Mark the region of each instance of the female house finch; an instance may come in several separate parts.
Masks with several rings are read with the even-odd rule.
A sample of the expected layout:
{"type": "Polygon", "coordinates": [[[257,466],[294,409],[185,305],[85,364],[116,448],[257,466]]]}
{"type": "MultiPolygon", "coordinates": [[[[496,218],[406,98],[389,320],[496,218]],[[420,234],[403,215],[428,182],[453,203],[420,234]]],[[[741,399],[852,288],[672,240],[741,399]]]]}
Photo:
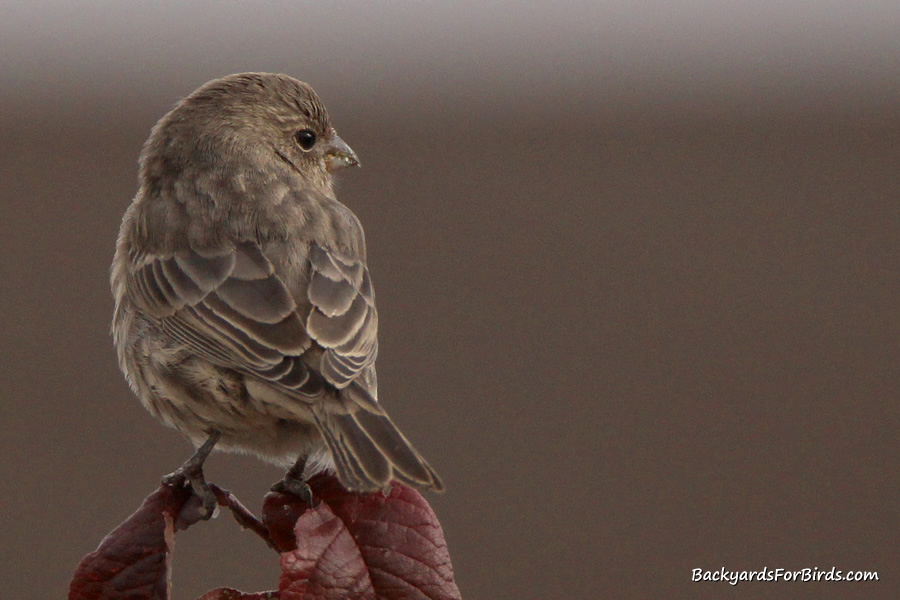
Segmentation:
{"type": "Polygon", "coordinates": [[[182,432],[199,449],[174,475],[191,482],[209,508],[213,501],[202,473],[202,463],[212,449],[251,453],[290,469],[280,487],[307,496],[306,478],[323,469],[333,469],[347,490],[372,491],[386,488],[393,478],[421,489],[442,490],[440,479],[389,418],[376,399],[377,314],[366,259],[363,230],[356,216],[335,198],[331,172],[359,163],[354,153],[335,132],[325,108],[309,85],[283,75],[247,72],[209,82],[186,98],[156,124],[141,153],[139,189],[121,225],[111,276],[115,305],[112,331],[121,369],[144,406],[164,423],[182,432]]]}

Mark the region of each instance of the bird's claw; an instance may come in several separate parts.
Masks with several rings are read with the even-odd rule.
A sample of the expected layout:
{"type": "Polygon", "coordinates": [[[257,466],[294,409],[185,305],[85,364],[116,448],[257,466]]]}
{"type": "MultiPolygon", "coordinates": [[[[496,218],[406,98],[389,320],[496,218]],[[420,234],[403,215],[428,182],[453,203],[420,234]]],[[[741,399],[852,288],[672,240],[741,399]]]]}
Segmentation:
{"type": "Polygon", "coordinates": [[[201,466],[187,463],[177,469],[172,473],[165,476],[162,480],[162,484],[177,487],[185,487],[189,485],[194,494],[200,499],[203,507],[204,513],[203,519],[207,520],[213,516],[218,504],[217,499],[215,494],[205,479],[201,466]]]}
{"type": "Polygon", "coordinates": [[[313,507],[313,496],[311,488],[305,480],[299,478],[293,477],[288,474],[285,478],[271,486],[271,491],[282,493],[288,493],[296,496],[307,503],[311,507],[313,507]]]}

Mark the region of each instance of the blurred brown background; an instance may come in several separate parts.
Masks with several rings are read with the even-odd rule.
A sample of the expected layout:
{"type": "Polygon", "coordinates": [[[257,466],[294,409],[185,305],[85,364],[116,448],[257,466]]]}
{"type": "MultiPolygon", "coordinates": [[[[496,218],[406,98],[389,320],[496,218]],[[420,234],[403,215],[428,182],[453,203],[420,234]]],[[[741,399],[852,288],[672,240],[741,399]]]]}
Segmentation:
{"type": "MultiPolygon", "coordinates": [[[[138,8],[111,1],[5,6],[0,24],[0,178],[2,360],[0,597],[20,599],[62,598],[76,562],[190,454],[188,443],[144,413],[119,374],[107,329],[112,305],[106,277],[120,218],[136,188],[136,158],[151,126],[174,102],[211,78],[245,70],[282,71],[311,83],[326,102],[341,134],[360,155],[364,168],[343,174],[339,196],[365,224],[381,319],[380,396],[397,421],[443,476],[450,491],[429,498],[444,526],[461,591],[466,598],[900,598],[898,427],[900,423],[900,6],[895,2],[615,2],[522,6],[516,3],[267,3],[249,8],[211,1],[138,8]],[[830,568],[879,571],[875,583],[690,583],[692,569],[830,568]]],[[[177,536],[173,596],[187,600],[221,584],[253,591],[277,586],[277,560],[261,542],[225,517],[177,536]]],[[[208,475],[256,510],[278,471],[252,458],[216,455],[208,463],[208,475]]]]}

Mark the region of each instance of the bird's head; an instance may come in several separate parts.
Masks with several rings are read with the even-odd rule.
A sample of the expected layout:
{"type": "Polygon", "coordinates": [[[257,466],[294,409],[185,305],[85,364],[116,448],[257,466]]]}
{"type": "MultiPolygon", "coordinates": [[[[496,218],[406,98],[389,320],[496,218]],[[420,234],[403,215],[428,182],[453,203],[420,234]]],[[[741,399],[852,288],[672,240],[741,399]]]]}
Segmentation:
{"type": "Polygon", "coordinates": [[[158,179],[163,172],[196,180],[210,177],[223,184],[229,179],[241,185],[263,184],[277,176],[299,177],[309,186],[331,192],[331,173],[345,167],[359,165],[357,155],[337,134],[321,101],[309,85],[285,75],[265,73],[241,73],[209,82],[184,99],[156,125],[141,155],[141,174],[145,183],[158,179]]]}

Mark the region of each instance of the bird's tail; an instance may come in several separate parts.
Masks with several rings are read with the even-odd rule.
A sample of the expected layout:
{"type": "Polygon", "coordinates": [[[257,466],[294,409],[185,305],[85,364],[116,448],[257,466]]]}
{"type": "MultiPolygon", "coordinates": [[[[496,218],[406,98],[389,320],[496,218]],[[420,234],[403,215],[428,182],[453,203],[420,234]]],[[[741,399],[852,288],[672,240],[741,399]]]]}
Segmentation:
{"type": "Polygon", "coordinates": [[[331,453],[340,480],[347,489],[355,491],[374,491],[386,489],[393,479],[423,490],[443,491],[443,485],[437,474],[397,428],[375,399],[361,386],[354,382],[339,392],[344,410],[336,411],[318,405],[313,409],[317,425],[331,453]]]}

